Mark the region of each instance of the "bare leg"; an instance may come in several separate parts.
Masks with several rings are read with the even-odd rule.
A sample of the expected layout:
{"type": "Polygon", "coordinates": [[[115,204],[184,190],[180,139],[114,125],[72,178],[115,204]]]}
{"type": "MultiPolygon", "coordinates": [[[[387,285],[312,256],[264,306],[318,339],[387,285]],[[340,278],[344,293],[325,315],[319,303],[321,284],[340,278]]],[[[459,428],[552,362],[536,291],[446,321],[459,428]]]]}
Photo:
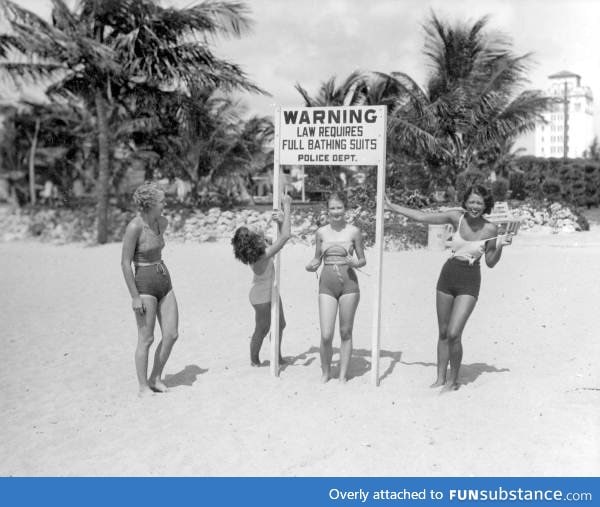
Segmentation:
{"type": "Polygon", "coordinates": [[[340,374],[339,379],[341,383],[347,382],[347,373],[352,353],[352,338],[354,318],[360,298],[360,293],[343,294],[339,300],[339,326],[341,339],[340,352],[341,359],[340,362],[340,374]]]}
{"type": "Polygon", "coordinates": [[[154,329],[157,312],[157,302],[155,297],[144,295],[140,295],[145,308],[144,314],[135,313],[137,327],[138,329],[138,341],[135,353],[135,360],[136,370],[139,387],[139,395],[141,396],[152,392],[148,383],[147,375],[149,350],[154,340],[154,329]]]}
{"type": "Polygon", "coordinates": [[[268,333],[270,329],[271,315],[271,302],[258,304],[253,305],[255,312],[255,328],[250,343],[250,352],[251,366],[259,366],[261,365],[259,357],[260,350],[265,337],[268,333]]]}
{"type": "Polygon", "coordinates": [[[321,333],[320,353],[322,374],[321,380],[324,384],[331,378],[331,362],[333,353],[332,344],[336,318],[338,307],[338,300],[331,296],[326,294],[319,294],[319,310],[321,333]]]}
{"type": "Polygon", "coordinates": [[[462,334],[464,327],[476,304],[476,300],[473,296],[465,295],[460,295],[455,298],[447,331],[447,338],[449,347],[450,365],[450,378],[445,390],[459,390],[458,377],[463,355],[462,342],[462,334]]]}
{"type": "Polygon", "coordinates": [[[436,305],[439,333],[437,347],[437,379],[430,387],[434,388],[445,385],[448,365],[450,356],[448,340],[446,334],[454,300],[453,296],[437,290],[436,297],[436,305]]]}
{"type": "MultiPolygon", "coordinates": [[[[250,347],[251,366],[261,366],[259,355],[264,339],[270,330],[271,324],[271,302],[258,304],[253,305],[255,312],[255,329],[251,338],[250,347]]],[[[279,311],[279,346],[280,344],[279,361],[280,365],[286,363],[281,354],[281,347],[283,334],[286,324],[282,302],[280,298],[279,311]]]]}
{"type": "Polygon", "coordinates": [[[280,298],[279,310],[280,308],[279,323],[279,362],[280,366],[288,363],[283,357],[281,350],[282,340],[283,336],[283,332],[286,326],[286,322],[281,299],[280,298]]]}
{"type": "Polygon", "coordinates": [[[166,392],[167,388],[161,379],[164,367],[170,355],[173,346],[178,337],[178,308],[174,293],[175,292],[171,291],[159,302],[157,312],[159,323],[161,327],[162,339],[157,348],[155,353],[153,369],[150,375],[149,384],[152,389],[159,392],[166,392]]]}

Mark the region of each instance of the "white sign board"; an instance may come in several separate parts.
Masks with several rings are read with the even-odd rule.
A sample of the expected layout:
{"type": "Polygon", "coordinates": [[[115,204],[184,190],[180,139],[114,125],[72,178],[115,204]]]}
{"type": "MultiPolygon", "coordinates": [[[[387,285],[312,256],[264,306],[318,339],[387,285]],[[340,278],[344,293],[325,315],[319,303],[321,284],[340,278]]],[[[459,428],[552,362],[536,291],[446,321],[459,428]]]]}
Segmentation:
{"type": "Polygon", "coordinates": [[[341,107],[281,108],[279,112],[279,153],[281,165],[378,165],[381,161],[382,146],[385,140],[386,106],[349,106],[341,107]]]}
{"type": "MultiPolygon", "coordinates": [[[[343,106],[339,107],[278,108],[275,117],[275,132],[273,202],[274,210],[279,208],[279,187],[280,165],[358,165],[377,166],[376,221],[376,235],[374,253],[369,262],[374,268],[375,279],[373,303],[372,348],[372,381],[377,386],[379,382],[379,365],[383,239],[383,208],[385,181],[387,113],[387,106],[343,106]]],[[[280,253],[275,258],[275,273],[271,303],[271,371],[274,376],[279,376],[279,319],[280,253]]]]}

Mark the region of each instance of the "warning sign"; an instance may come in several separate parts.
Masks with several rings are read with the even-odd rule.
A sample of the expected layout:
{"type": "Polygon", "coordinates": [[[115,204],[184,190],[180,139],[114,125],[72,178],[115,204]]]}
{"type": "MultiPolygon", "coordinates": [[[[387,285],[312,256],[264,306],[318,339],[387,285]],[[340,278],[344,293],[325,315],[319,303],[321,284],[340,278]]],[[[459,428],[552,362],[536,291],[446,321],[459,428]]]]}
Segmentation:
{"type": "Polygon", "coordinates": [[[384,157],[386,113],[386,106],[349,106],[341,107],[281,108],[279,112],[279,163],[283,165],[379,165],[384,157]]]}

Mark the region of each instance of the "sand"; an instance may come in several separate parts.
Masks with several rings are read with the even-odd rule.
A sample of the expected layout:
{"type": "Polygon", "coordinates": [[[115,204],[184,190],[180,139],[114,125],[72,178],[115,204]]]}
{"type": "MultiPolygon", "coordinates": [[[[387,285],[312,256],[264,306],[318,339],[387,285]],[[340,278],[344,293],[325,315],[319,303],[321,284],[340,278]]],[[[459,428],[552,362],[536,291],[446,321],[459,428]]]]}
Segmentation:
{"type": "MultiPolygon", "coordinates": [[[[374,276],[360,275],[362,297],[356,320],[351,379],[345,386],[335,380],[320,385],[317,278],[303,269],[313,250],[301,245],[288,245],[282,255],[282,294],[288,323],[282,352],[295,360],[275,379],[267,368],[250,368],[248,350],[254,315],[247,298],[251,274],[248,267],[234,261],[229,244],[168,244],[163,254],[171,272],[180,310],[180,337],[164,373],[171,392],[138,399],[133,357],[137,334],[127,291],[120,270],[120,244],[97,247],[61,246],[25,242],[0,244],[0,264],[3,362],[0,371],[0,400],[4,422],[0,430],[0,476],[38,476],[597,476],[600,472],[600,343],[598,331],[598,303],[600,296],[600,230],[555,236],[519,235],[495,269],[484,268],[481,298],[463,334],[464,352],[460,391],[444,394],[429,388],[435,377],[436,324],[434,286],[446,253],[426,251],[385,253],[381,340],[381,384],[373,387],[369,370],[374,276]]],[[[339,339],[336,335],[334,361],[337,365],[339,339]]],[[[260,356],[268,360],[268,340],[260,356]]]]}

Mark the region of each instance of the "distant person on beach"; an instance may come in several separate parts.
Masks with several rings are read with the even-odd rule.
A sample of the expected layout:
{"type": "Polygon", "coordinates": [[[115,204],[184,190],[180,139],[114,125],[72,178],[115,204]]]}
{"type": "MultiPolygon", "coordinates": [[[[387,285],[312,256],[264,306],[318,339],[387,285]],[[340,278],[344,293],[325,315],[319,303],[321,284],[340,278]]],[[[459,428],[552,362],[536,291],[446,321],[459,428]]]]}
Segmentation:
{"type": "Polygon", "coordinates": [[[345,215],[347,205],[345,195],[338,193],[332,193],[327,200],[328,214],[328,223],[317,229],[315,239],[315,256],[306,267],[306,271],[315,272],[323,262],[319,283],[319,311],[321,332],[320,351],[322,375],[321,382],[327,382],[331,377],[331,363],[333,352],[332,345],[336,318],[339,308],[339,325],[341,341],[340,350],[340,364],[339,381],[345,384],[347,376],[352,350],[352,338],[355,313],[360,299],[360,290],[355,269],[366,265],[361,229],[346,222],[345,215]]]}
{"type": "Polygon", "coordinates": [[[173,346],[178,337],[178,308],[169,273],[162,259],[161,253],[165,243],[163,236],[167,226],[167,220],[162,214],[165,203],[165,193],[152,183],[144,183],[133,193],[133,200],[139,209],[139,214],[129,222],[124,235],[121,264],[124,277],[132,299],[132,307],[135,314],[138,331],[138,341],[135,353],[135,361],[140,395],[155,392],[166,392],[167,388],[160,378],[173,346]],[[156,348],[153,367],[149,377],[147,377],[149,350],[154,340],[154,329],[157,316],[163,338],[156,348]],[[135,267],[135,275],[132,269],[132,262],[135,267]]]}
{"type": "Polygon", "coordinates": [[[462,203],[463,210],[456,210],[434,213],[428,213],[393,204],[386,195],[385,204],[387,209],[416,221],[428,224],[451,224],[455,231],[451,242],[452,254],[443,266],[437,285],[436,303],[439,333],[437,348],[437,379],[431,387],[444,386],[444,390],[456,390],[460,387],[458,381],[463,352],[461,339],[464,327],[476,304],[479,294],[481,281],[480,258],[484,257],[488,267],[492,268],[499,262],[503,247],[512,243],[512,234],[499,235],[498,227],[484,218],[483,214],[489,214],[493,207],[493,198],[488,189],[478,184],[466,190],[462,203]],[[450,378],[446,379],[448,364],[450,364],[450,378]]]}
{"type": "MultiPolygon", "coordinates": [[[[275,273],[273,258],[284,246],[291,236],[291,197],[285,194],[282,199],[283,211],[273,211],[273,219],[279,223],[279,235],[271,245],[264,235],[264,231],[258,231],[246,226],[239,227],[235,232],[231,242],[233,247],[235,258],[250,266],[254,275],[249,296],[250,302],[255,312],[255,325],[253,334],[250,341],[250,364],[254,367],[261,366],[259,355],[262,344],[271,327],[271,299],[275,273]]],[[[280,346],[284,328],[286,324],[282,304],[280,299],[279,334],[280,346]]],[[[280,350],[279,364],[285,363],[280,350]]]]}

